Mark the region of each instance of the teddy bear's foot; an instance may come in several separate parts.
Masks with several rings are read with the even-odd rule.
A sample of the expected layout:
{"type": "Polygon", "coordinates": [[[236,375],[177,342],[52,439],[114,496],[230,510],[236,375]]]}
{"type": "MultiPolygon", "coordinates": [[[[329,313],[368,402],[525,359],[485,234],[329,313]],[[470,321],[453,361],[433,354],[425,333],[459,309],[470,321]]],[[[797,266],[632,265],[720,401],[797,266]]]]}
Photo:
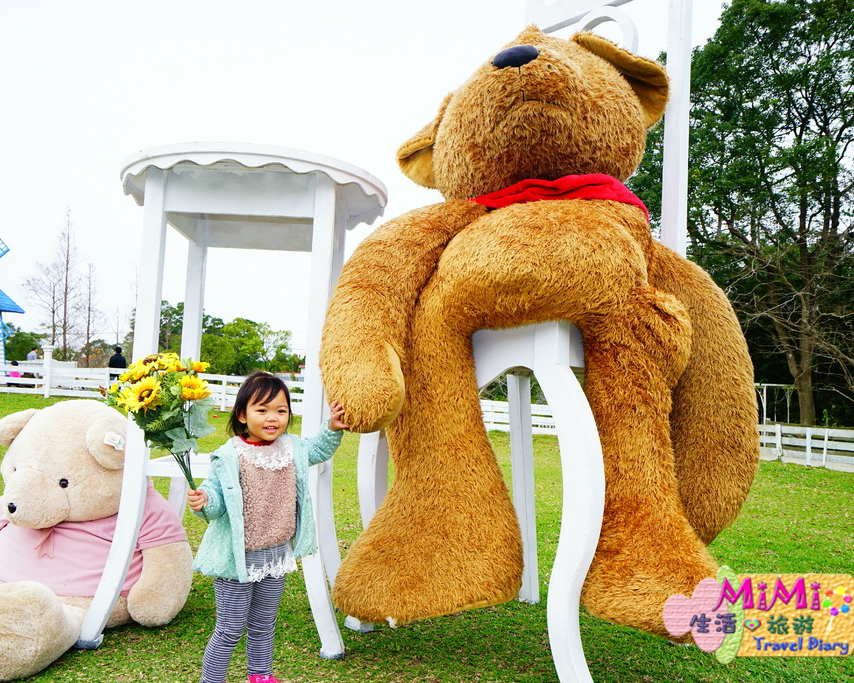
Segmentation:
{"type": "Polygon", "coordinates": [[[654,530],[635,528],[629,533],[613,533],[605,529],[582,591],[582,604],[591,614],[618,624],[636,627],[647,632],[673,640],[681,640],[670,635],[664,625],[664,605],[671,596],[680,594],[690,598],[701,581],[716,577],[718,566],[683,519],[672,524],[662,523],[662,527],[670,530],[662,534],[654,530]]]}
{"type": "Polygon", "coordinates": [[[350,549],[337,575],[333,590],[333,601],[341,611],[362,621],[387,622],[394,626],[413,621],[506,602],[516,597],[521,585],[522,560],[520,534],[516,517],[506,491],[468,497],[466,486],[452,492],[446,490],[430,502],[426,491],[416,495],[394,495],[393,489],[367,529],[350,549]]]}
{"type": "Polygon", "coordinates": [[[63,605],[50,589],[36,582],[25,581],[0,585],[0,681],[9,681],[27,677],[45,668],[71,647],[78,639],[85,611],[63,605]]]}

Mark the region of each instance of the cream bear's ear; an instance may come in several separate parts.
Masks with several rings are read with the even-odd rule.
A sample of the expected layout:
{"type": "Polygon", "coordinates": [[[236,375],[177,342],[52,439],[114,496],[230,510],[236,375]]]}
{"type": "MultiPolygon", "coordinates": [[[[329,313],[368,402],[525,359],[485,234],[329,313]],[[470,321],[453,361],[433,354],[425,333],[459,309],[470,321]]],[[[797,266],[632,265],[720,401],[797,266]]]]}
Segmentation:
{"type": "Polygon", "coordinates": [[[125,452],[123,448],[123,443],[126,433],[126,427],[127,421],[117,413],[115,417],[99,417],[88,427],[86,434],[86,444],[87,448],[97,462],[107,469],[121,469],[124,464],[125,452]],[[122,448],[115,448],[118,444],[122,448]]]}
{"type": "Polygon", "coordinates": [[[398,163],[405,175],[418,184],[433,189],[437,188],[433,167],[433,147],[436,138],[436,134],[448,103],[454,93],[450,93],[445,98],[434,120],[422,129],[399,148],[397,153],[398,163]]]}
{"type": "Polygon", "coordinates": [[[612,42],[593,33],[578,33],[572,39],[578,44],[611,64],[626,78],[639,100],[645,115],[645,123],[648,128],[658,121],[664,112],[668,97],[669,87],[667,74],[658,63],[635,55],[621,48],[612,42]]]}
{"type": "Polygon", "coordinates": [[[21,412],[14,413],[3,418],[0,422],[0,445],[8,447],[29,421],[38,411],[38,409],[29,409],[21,412]]]}

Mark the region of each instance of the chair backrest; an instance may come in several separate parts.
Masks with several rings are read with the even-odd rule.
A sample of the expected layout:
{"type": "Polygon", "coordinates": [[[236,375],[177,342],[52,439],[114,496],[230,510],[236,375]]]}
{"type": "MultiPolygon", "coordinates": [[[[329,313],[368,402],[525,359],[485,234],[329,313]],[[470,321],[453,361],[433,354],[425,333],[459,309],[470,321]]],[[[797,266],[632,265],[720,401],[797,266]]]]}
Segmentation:
{"type": "MultiPolygon", "coordinates": [[[[677,0],[669,3],[667,55],[667,69],[672,89],[665,113],[664,148],[662,191],[661,242],[684,257],[687,245],[687,184],[689,128],[692,0],[677,0]]],[[[633,19],[617,7],[627,4],[633,0],[526,0],[526,21],[537,25],[545,32],[550,33],[569,26],[575,26],[579,31],[592,29],[605,22],[617,22],[623,33],[622,46],[636,54],[638,45],[638,34],[633,19]]]]}

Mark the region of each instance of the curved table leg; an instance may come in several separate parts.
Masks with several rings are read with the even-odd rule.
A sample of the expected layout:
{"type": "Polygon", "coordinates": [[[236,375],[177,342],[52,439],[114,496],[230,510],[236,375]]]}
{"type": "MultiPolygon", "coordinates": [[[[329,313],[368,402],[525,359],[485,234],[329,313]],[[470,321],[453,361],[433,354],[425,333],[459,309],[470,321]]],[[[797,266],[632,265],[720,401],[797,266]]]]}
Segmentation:
{"type": "Polygon", "coordinates": [[[579,617],[581,589],[597,546],[604,505],[604,474],[598,433],[587,401],[572,371],[566,366],[555,366],[537,375],[553,413],[557,427],[561,458],[563,493],[560,533],[557,551],[548,588],[548,629],[553,658],[560,681],[592,682],[581,643],[579,617]]]}

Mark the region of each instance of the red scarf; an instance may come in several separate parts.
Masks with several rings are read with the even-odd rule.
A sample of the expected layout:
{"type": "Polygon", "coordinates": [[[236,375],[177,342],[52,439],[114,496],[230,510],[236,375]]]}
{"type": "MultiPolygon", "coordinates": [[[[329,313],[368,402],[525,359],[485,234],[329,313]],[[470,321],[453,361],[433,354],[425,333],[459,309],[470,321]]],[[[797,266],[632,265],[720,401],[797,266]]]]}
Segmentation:
{"type": "Polygon", "coordinates": [[[470,200],[492,209],[502,208],[513,204],[544,200],[592,199],[616,201],[635,205],[642,209],[649,222],[648,212],[642,201],[621,182],[614,177],[604,174],[587,174],[583,175],[568,175],[552,181],[536,179],[525,179],[506,188],[477,197],[470,200]]]}

